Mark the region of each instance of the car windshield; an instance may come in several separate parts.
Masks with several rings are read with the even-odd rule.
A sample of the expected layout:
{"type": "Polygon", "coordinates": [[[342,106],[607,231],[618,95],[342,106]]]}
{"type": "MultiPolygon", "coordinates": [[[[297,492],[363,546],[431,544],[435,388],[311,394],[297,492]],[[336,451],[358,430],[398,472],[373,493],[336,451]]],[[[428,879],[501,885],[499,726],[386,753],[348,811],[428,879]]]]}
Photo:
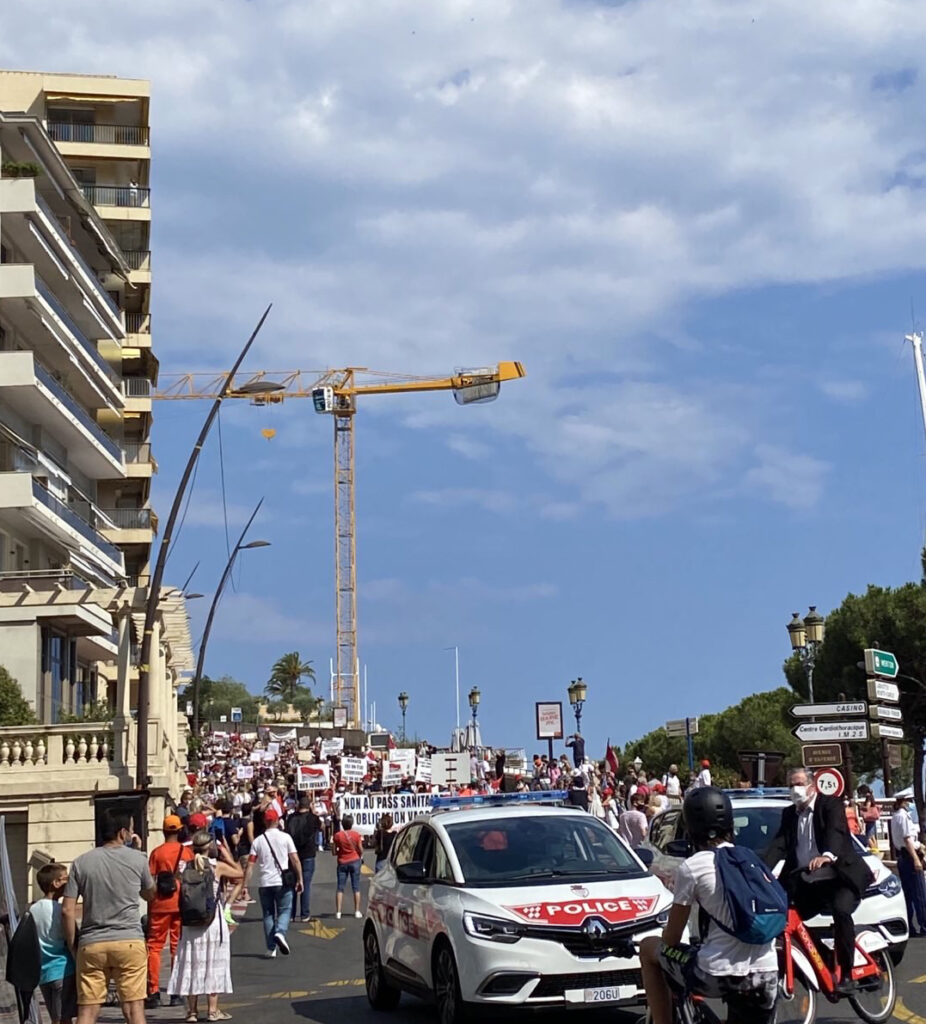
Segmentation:
{"type": "Polygon", "coordinates": [[[623,876],[638,876],[646,873],[608,827],[594,817],[571,814],[534,816],[512,814],[493,820],[461,820],[446,824],[445,828],[458,857],[466,885],[532,884],[546,881],[606,879],[623,876]]]}
{"type": "Polygon", "coordinates": [[[786,804],[779,804],[751,807],[742,807],[734,805],[734,835],[736,844],[748,846],[762,856],[766,853],[780,826],[782,812],[786,804]]]}

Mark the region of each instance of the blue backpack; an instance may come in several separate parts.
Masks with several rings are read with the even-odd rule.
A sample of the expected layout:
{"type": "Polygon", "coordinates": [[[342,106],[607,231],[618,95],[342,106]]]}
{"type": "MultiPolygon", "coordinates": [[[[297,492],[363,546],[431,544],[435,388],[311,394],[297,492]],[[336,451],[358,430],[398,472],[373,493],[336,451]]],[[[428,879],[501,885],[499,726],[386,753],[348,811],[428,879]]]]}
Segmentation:
{"type": "Polygon", "coordinates": [[[724,901],[732,921],[731,928],[715,918],[710,917],[721,929],[746,944],[761,945],[772,941],[784,932],[787,920],[788,902],[785,890],[751,848],[743,846],[729,846],[715,849],[715,863],[717,882],[722,886],[724,901]]]}

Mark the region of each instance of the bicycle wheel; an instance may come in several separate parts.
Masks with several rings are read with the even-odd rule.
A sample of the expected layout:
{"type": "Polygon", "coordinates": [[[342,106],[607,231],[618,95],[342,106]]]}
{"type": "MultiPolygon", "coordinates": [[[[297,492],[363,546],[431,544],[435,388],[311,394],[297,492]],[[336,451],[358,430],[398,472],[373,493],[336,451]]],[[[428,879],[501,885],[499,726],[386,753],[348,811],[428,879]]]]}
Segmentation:
{"type": "Polygon", "coordinates": [[[784,979],[779,979],[779,993],[776,1005],[775,1024],[813,1024],[816,1011],[816,990],[808,986],[801,976],[795,971],[793,994],[789,997],[784,994],[784,979]]]}
{"type": "Polygon", "coordinates": [[[854,995],[849,997],[849,1001],[858,1016],[868,1024],[881,1024],[893,1015],[896,999],[896,986],[891,958],[886,950],[879,950],[870,954],[880,970],[878,978],[862,979],[859,985],[859,991],[854,995]]]}

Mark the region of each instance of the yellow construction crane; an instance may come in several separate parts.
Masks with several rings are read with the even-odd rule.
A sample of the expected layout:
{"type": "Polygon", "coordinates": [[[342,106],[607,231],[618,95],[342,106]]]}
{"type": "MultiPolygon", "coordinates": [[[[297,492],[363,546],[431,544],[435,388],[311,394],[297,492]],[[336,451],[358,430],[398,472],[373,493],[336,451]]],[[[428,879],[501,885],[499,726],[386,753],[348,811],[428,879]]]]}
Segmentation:
{"type": "MultiPolygon", "coordinates": [[[[288,398],[311,398],[316,412],[333,416],[334,432],[335,561],[336,575],[336,669],[333,688],[336,704],[347,708],[348,722],[355,727],[360,725],[360,686],[357,621],[354,443],[354,419],[357,396],[438,391],[452,391],[458,404],[484,403],[497,399],[502,382],[525,377],[524,366],[518,362],[502,362],[494,367],[459,370],[452,376],[441,378],[407,376],[371,371],[360,367],[332,370],[241,373],[235,376],[225,398],[247,398],[255,405],[279,404],[288,398]]],[[[220,396],[228,373],[161,374],[154,398],[166,400],[214,399],[220,396]]]]}

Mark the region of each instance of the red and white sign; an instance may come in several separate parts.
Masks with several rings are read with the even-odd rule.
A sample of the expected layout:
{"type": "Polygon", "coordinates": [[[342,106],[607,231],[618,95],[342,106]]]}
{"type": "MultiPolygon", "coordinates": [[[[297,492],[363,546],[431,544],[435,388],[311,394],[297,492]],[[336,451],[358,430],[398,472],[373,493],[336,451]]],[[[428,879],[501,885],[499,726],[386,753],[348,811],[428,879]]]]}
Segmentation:
{"type": "Polygon", "coordinates": [[[549,903],[539,903],[505,907],[528,922],[544,925],[565,926],[579,926],[588,918],[598,917],[611,924],[619,924],[652,914],[658,901],[658,896],[644,897],[629,897],[613,899],[590,899],[549,903]]]}
{"type": "Polygon", "coordinates": [[[826,796],[838,797],[843,794],[845,787],[845,781],[841,772],[836,768],[824,768],[816,771],[814,775],[817,790],[822,794],[826,796]]]}
{"type": "Polygon", "coordinates": [[[562,702],[536,702],[535,706],[537,739],[563,739],[563,725],[562,702]]]}
{"type": "Polygon", "coordinates": [[[330,766],[326,764],[308,765],[301,763],[298,767],[298,790],[313,790],[326,789],[330,787],[330,766]]]}

